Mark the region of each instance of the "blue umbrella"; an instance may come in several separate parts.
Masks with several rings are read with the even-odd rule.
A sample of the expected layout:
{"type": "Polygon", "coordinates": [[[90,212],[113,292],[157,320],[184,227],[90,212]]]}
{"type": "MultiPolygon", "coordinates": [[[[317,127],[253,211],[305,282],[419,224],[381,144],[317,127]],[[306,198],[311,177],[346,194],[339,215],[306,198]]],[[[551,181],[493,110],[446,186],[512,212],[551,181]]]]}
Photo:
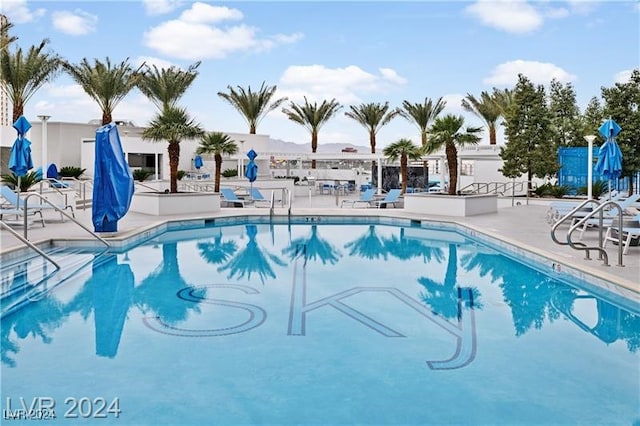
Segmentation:
{"type": "Polygon", "coordinates": [[[95,232],[117,232],[117,221],[127,213],[131,202],[134,190],[134,184],[132,175],[126,162],[116,125],[112,123],[96,129],[94,178],[93,195],[92,219],[95,232]]]}
{"type": "Polygon", "coordinates": [[[611,189],[611,180],[619,178],[622,172],[622,154],[615,138],[619,134],[621,130],[620,126],[612,119],[607,119],[599,129],[599,131],[606,139],[604,143],[599,150],[599,157],[594,170],[605,178],[609,180],[609,193],[611,189]]]}
{"type": "Polygon", "coordinates": [[[252,149],[246,154],[250,160],[246,167],[245,173],[245,177],[249,180],[251,189],[252,194],[252,183],[257,179],[258,171],[258,167],[254,160],[259,155],[252,149]]]}
{"type": "Polygon", "coordinates": [[[196,155],[194,159],[194,167],[199,170],[202,166],[203,168],[203,160],[201,156],[200,155],[196,155]]]}
{"type": "Polygon", "coordinates": [[[17,132],[17,138],[11,148],[9,162],[9,168],[18,178],[17,192],[19,197],[20,189],[20,179],[27,174],[29,170],[33,168],[33,163],[31,153],[31,142],[26,138],[26,134],[32,126],[24,116],[20,116],[13,125],[17,132]]]}

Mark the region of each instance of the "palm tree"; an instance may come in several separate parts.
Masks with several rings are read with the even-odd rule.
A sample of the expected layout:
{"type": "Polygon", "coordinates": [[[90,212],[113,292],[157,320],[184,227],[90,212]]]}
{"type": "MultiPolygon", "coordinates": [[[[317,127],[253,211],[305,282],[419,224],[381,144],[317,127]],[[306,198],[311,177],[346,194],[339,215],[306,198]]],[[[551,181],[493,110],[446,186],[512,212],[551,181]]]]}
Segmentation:
{"type": "Polygon", "coordinates": [[[176,107],[169,107],[158,113],[143,132],[142,137],[145,140],[151,140],[155,142],[168,141],[168,148],[170,171],[170,193],[177,193],[177,175],[180,153],[180,143],[182,139],[191,139],[201,137],[204,133],[202,127],[189,117],[185,109],[176,107]]]}
{"type": "Polygon", "coordinates": [[[190,86],[198,74],[197,69],[201,62],[196,62],[190,66],[186,71],[174,66],[167,68],[158,69],[154,64],[152,68],[147,65],[136,85],[140,91],[155,104],[158,109],[162,110],[167,107],[173,107],[190,86]]]}
{"type": "Polygon", "coordinates": [[[411,103],[405,100],[400,111],[401,116],[417,125],[420,130],[421,136],[421,143],[423,147],[427,145],[427,129],[431,122],[436,119],[446,106],[446,102],[441,97],[434,103],[430,98],[426,97],[423,104],[417,103],[411,103]]]}
{"type": "Polygon", "coordinates": [[[108,57],[107,57],[104,63],[95,58],[93,66],[85,57],[80,63],[76,65],[66,62],[62,63],[65,70],[82,88],[91,98],[97,102],[102,111],[102,126],[113,122],[112,113],[117,105],[136,85],[140,75],[138,71],[133,69],[128,62],[128,58],[117,65],[113,65],[108,57]]]}
{"type": "Polygon", "coordinates": [[[218,96],[230,103],[243,117],[249,126],[249,134],[256,134],[257,126],[264,117],[270,112],[280,107],[287,99],[286,97],[272,100],[277,88],[276,86],[266,86],[264,81],[259,90],[255,93],[249,85],[247,90],[237,85],[237,90],[230,86],[227,87],[230,93],[218,92],[218,96]]]}
{"type": "Polygon", "coordinates": [[[393,109],[389,111],[389,105],[387,101],[385,104],[375,103],[362,104],[358,106],[350,106],[350,111],[345,112],[346,116],[353,119],[368,130],[372,155],[376,152],[376,135],[380,128],[387,124],[401,112],[397,109],[393,109]]]}
{"type": "Polygon", "coordinates": [[[10,44],[14,42],[18,39],[16,36],[10,36],[9,31],[13,26],[13,24],[7,20],[6,16],[0,14],[0,50],[4,51],[8,46],[10,44]]]}
{"type": "Polygon", "coordinates": [[[30,47],[26,54],[18,47],[13,55],[8,48],[3,48],[0,54],[0,80],[2,84],[2,90],[4,90],[13,106],[12,116],[14,123],[24,112],[25,104],[44,84],[51,81],[57,76],[63,61],[59,55],[44,50],[50,40],[45,39],[39,45],[30,47]]]}
{"type": "MultiPolygon", "coordinates": [[[[324,100],[319,106],[316,101],[312,104],[309,103],[306,97],[304,97],[304,105],[299,105],[293,102],[290,103],[290,108],[283,108],[282,112],[286,114],[289,119],[305,127],[311,134],[311,143],[312,153],[316,153],[318,141],[318,133],[321,127],[338,111],[343,107],[334,99],[330,101],[324,100]]],[[[316,160],[312,159],[312,169],[316,169],[316,160]]]]}
{"type": "Polygon", "coordinates": [[[457,146],[463,146],[467,144],[477,144],[480,140],[481,127],[468,127],[463,130],[464,118],[461,116],[455,116],[448,113],[445,117],[437,118],[430,131],[431,141],[427,149],[430,152],[436,151],[444,145],[449,171],[449,182],[448,195],[455,195],[457,190],[457,181],[458,177],[457,164],[457,146]]]}
{"type": "Polygon", "coordinates": [[[496,145],[496,124],[502,113],[502,109],[498,103],[496,103],[495,98],[487,92],[483,91],[479,99],[468,93],[466,97],[463,99],[461,104],[463,108],[485,121],[489,130],[489,137],[490,145],[496,145]]]}
{"type": "Polygon", "coordinates": [[[235,142],[227,134],[220,132],[211,132],[202,135],[200,143],[196,151],[197,154],[214,154],[214,159],[216,168],[215,172],[214,189],[215,192],[219,192],[220,188],[222,158],[222,154],[231,155],[238,153],[238,147],[235,142]]]}
{"type": "Polygon", "coordinates": [[[501,115],[504,119],[506,113],[510,106],[513,102],[513,90],[509,89],[500,89],[494,88],[493,91],[492,97],[494,101],[500,109],[501,115]]]}
{"type": "Polygon", "coordinates": [[[420,159],[423,153],[422,149],[414,144],[410,139],[401,139],[384,148],[383,152],[386,157],[393,161],[400,159],[400,167],[402,184],[401,185],[401,193],[404,194],[406,190],[408,160],[416,160],[420,159]]]}

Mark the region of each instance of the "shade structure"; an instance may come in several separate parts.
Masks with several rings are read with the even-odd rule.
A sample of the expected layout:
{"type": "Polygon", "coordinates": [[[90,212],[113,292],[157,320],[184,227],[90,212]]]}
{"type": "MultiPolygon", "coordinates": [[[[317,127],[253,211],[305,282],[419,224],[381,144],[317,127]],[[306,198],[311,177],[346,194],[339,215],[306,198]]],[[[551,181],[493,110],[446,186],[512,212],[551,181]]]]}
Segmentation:
{"type": "Polygon", "coordinates": [[[26,134],[32,126],[24,116],[20,116],[13,125],[17,132],[17,137],[12,146],[10,151],[9,168],[18,178],[18,185],[16,189],[19,195],[20,189],[20,178],[26,175],[33,167],[33,162],[31,154],[31,142],[26,138],[26,134]]]}
{"type": "Polygon", "coordinates": [[[197,169],[199,169],[203,167],[203,160],[201,156],[200,155],[196,155],[194,159],[194,167],[197,169]]]}
{"type": "Polygon", "coordinates": [[[595,172],[599,174],[609,181],[609,188],[611,191],[611,180],[618,179],[622,172],[622,154],[618,145],[615,139],[621,130],[620,126],[612,119],[607,119],[599,129],[599,131],[606,139],[600,148],[598,161],[595,167],[595,172]]]}
{"type": "Polygon", "coordinates": [[[116,124],[112,123],[101,127],[96,130],[94,179],[92,217],[95,232],[117,232],[117,221],[122,218],[128,211],[134,191],[134,183],[132,175],[126,162],[116,124]]]}

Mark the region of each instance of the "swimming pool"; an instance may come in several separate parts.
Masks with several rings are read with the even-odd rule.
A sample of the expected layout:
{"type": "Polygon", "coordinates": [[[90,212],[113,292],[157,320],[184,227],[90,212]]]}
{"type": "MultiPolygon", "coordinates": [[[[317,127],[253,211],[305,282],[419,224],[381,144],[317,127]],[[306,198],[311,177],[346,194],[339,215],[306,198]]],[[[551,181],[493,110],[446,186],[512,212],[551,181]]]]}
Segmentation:
{"type": "MultiPolygon", "coordinates": [[[[246,218],[215,220],[203,226],[185,225],[136,243],[119,253],[95,256],[83,250],[57,254],[93,264],[2,320],[2,415],[16,416],[24,406],[43,418],[54,403],[57,419],[116,424],[632,424],[639,421],[640,309],[637,302],[607,293],[524,258],[506,255],[496,243],[447,227],[406,220],[308,217],[281,224],[246,218]]],[[[38,279],[42,268],[34,259],[21,268],[11,286],[38,279]]]]}

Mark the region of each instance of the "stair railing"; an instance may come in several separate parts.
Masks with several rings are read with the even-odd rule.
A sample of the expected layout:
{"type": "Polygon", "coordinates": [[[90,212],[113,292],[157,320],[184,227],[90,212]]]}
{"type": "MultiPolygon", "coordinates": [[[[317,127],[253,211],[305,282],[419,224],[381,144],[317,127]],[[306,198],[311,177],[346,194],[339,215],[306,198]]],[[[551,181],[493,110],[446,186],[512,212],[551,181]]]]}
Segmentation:
{"type": "Polygon", "coordinates": [[[6,230],[24,244],[33,250],[52,264],[53,264],[56,269],[56,271],[61,269],[60,265],[56,262],[49,256],[43,251],[13,229],[7,224],[4,221],[0,220],[0,226],[6,230]]]}

